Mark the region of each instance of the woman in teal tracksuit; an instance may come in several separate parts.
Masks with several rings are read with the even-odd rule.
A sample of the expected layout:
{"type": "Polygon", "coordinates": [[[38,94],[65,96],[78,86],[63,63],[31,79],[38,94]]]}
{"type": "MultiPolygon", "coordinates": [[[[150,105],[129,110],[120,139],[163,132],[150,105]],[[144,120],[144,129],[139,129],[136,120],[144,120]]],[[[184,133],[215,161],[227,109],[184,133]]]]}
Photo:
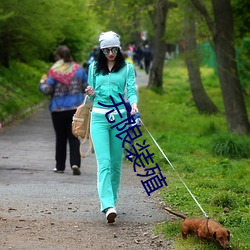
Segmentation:
{"type": "Polygon", "coordinates": [[[138,112],[137,105],[137,97],[135,81],[135,71],[133,65],[125,62],[120,49],[120,44],[119,35],[111,31],[102,33],[99,37],[100,47],[100,51],[98,59],[90,65],[88,76],[88,85],[86,92],[93,101],[93,108],[91,116],[91,125],[90,130],[96,156],[98,169],[97,178],[97,184],[98,192],[101,204],[101,211],[105,213],[108,223],[113,223],[117,215],[115,205],[117,200],[117,196],[120,183],[123,148],[122,147],[122,140],[116,137],[117,132],[116,128],[111,127],[127,118],[126,113],[126,108],[123,104],[118,106],[122,119],[115,108],[102,106],[105,105],[114,105],[110,97],[111,96],[115,103],[121,103],[120,93],[123,98],[125,91],[132,108],[131,112],[132,116],[138,112]],[[113,109],[116,110],[111,113],[106,117],[106,113],[113,109]],[[113,123],[108,122],[114,120],[113,123]]]}

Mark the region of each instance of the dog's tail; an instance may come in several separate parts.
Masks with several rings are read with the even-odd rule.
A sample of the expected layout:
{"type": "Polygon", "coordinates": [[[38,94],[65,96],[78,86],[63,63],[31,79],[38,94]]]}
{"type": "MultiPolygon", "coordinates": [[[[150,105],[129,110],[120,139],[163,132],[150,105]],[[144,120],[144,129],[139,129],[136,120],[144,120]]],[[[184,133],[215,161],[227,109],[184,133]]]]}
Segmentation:
{"type": "Polygon", "coordinates": [[[162,208],[172,214],[185,220],[187,217],[184,215],[180,214],[176,212],[174,212],[170,209],[166,207],[162,206],[162,208]]]}

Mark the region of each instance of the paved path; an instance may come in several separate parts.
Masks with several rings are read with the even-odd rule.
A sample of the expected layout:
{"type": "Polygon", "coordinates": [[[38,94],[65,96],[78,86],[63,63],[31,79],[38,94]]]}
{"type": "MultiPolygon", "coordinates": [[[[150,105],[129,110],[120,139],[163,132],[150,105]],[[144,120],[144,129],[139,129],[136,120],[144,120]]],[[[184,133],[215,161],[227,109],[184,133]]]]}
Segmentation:
{"type": "Polygon", "coordinates": [[[136,80],[138,87],[143,87],[147,86],[148,82],[148,77],[149,79],[148,75],[145,74],[144,71],[137,68],[136,71],[136,80]]]}
{"type": "MultiPolygon", "coordinates": [[[[55,249],[99,249],[101,243],[102,249],[137,249],[139,244],[140,249],[157,249],[166,248],[160,239],[157,245],[152,232],[154,223],[166,220],[168,215],[159,208],[159,200],[156,193],[148,197],[139,180],[133,171],[131,165],[124,164],[122,182],[119,201],[117,205],[118,216],[115,228],[107,226],[104,216],[100,211],[96,185],[96,162],[94,154],[82,160],[82,176],[73,176],[68,162],[65,174],[57,174],[52,171],[55,165],[54,156],[54,134],[48,108],[44,107],[31,116],[8,128],[0,129],[0,249],[32,249],[55,249]],[[82,229],[76,232],[81,233],[80,239],[76,235],[67,237],[67,230],[63,231],[64,243],[55,243],[53,228],[59,225],[76,228],[81,225],[82,229]],[[119,235],[114,236],[107,243],[105,239],[110,233],[119,235]],[[27,221],[26,227],[18,225],[27,221]],[[36,229],[32,235],[28,228],[32,231],[32,228],[36,229]],[[78,223],[78,226],[72,226],[72,223],[78,223]],[[135,241],[135,235],[137,235],[137,241],[135,241]]],[[[139,74],[137,80],[140,85],[148,79],[144,74],[139,74]]]]}

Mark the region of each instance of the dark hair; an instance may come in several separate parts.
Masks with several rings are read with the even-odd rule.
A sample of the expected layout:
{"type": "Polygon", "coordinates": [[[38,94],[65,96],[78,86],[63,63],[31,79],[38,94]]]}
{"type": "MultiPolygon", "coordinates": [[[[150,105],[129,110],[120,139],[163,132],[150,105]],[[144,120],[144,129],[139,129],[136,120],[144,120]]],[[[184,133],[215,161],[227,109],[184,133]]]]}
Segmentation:
{"type": "MultiPolygon", "coordinates": [[[[105,55],[103,53],[101,49],[98,57],[96,65],[96,72],[98,73],[102,73],[104,75],[109,74],[109,71],[107,63],[107,59],[105,55]]],[[[115,72],[117,72],[126,65],[125,60],[119,48],[117,54],[117,55],[115,59],[115,64],[112,71],[115,72]]]]}
{"type": "Polygon", "coordinates": [[[64,62],[69,62],[73,61],[73,59],[71,55],[71,53],[68,47],[64,45],[62,45],[58,47],[54,53],[55,58],[61,57],[59,58],[64,60],[64,62]]]}

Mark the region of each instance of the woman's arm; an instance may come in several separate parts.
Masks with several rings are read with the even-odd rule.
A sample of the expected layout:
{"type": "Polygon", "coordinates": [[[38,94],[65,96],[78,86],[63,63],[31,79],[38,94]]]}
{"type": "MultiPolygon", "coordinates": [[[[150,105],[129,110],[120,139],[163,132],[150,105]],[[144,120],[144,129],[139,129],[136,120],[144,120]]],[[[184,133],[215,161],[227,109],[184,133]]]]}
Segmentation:
{"type": "Polygon", "coordinates": [[[132,64],[128,64],[128,66],[127,71],[128,69],[127,76],[127,80],[126,84],[127,92],[127,97],[131,106],[131,115],[135,115],[138,111],[137,104],[138,100],[136,86],[136,82],[134,66],[132,64]]]}
{"type": "Polygon", "coordinates": [[[55,86],[56,82],[54,79],[46,77],[48,76],[46,74],[46,76],[44,75],[41,80],[39,85],[39,89],[43,94],[48,95],[52,94],[54,89],[54,84],[55,86]]]}
{"type": "Polygon", "coordinates": [[[94,83],[94,62],[89,66],[88,75],[88,85],[85,91],[88,96],[89,96],[92,101],[93,101],[95,96],[94,83]]]}

